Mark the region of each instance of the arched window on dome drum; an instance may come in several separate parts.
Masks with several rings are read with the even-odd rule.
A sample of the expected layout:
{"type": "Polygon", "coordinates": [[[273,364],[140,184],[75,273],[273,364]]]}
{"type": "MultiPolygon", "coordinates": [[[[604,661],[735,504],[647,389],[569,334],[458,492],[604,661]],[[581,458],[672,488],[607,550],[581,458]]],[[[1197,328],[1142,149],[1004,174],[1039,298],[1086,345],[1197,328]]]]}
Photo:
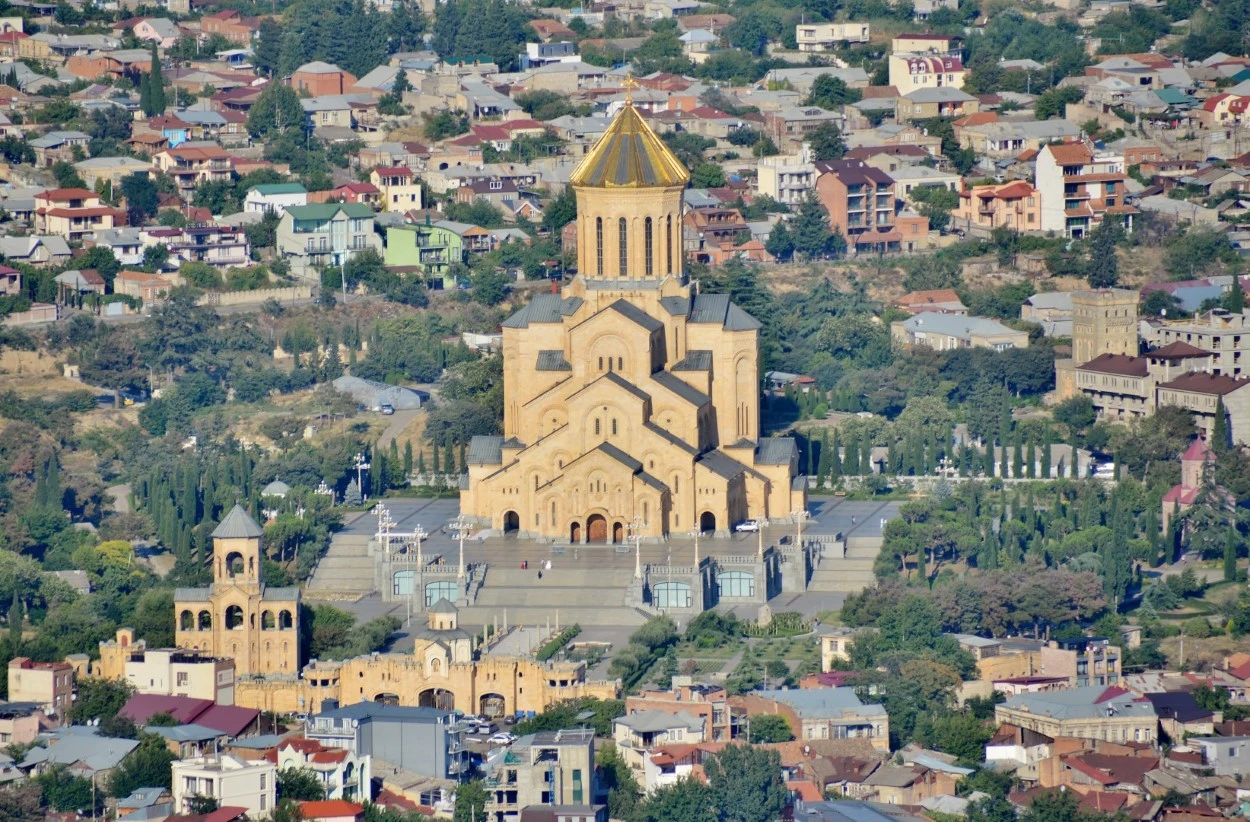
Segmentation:
{"type": "Polygon", "coordinates": [[[601,217],[596,219],[597,264],[597,276],[603,276],[604,270],[603,235],[603,221],[601,217]]]}
{"type": "Polygon", "coordinates": [[[672,214],[666,216],[666,273],[671,275],[673,270],[672,255],[672,214]]]}
{"type": "Polygon", "coordinates": [[[653,224],[651,216],[645,219],[645,245],[646,267],[646,276],[649,278],[653,276],[653,224]]]}
{"type": "Polygon", "coordinates": [[[618,222],[619,248],[619,276],[623,277],[627,276],[628,262],[628,235],[627,220],[621,217],[618,222]]]}

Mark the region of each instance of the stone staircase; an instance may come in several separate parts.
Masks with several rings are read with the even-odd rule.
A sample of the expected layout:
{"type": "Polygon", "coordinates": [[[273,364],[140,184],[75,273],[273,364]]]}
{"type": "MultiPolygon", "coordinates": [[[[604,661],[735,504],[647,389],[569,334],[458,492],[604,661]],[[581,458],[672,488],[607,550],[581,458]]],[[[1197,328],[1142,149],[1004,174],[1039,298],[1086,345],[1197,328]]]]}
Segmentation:
{"type": "Polygon", "coordinates": [[[820,566],[814,571],[808,587],[808,591],[827,593],[857,593],[875,584],[876,578],[873,569],[875,561],[880,549],[880,540],[875,539],[853,538],[848,542],[846,558],[831,557],[827,556],[822,560],[820,566]]]}
{"type": "Polygon", "coordinates": [[[304,598],[311,600],[354,601],[374,590],[374,561],[368,552],[369,535],[337,534],[332,539],[329,549],[316,568],[304,591],[304,598]]]}
{"type": "Polygon", "coordinates": [[[460,609],[460,620],[469,626],[493,623],[497,616],[502,625],[505,613],[509,625],[544,625],[550,620],[554,626],[557,608],[560,626],[577,623],[583,626],[635,626],[643,624],[648,619],[644,611],[625,605],[625,594],[632,580],[632,570],[605,569],[587,570],[554,568],[543,572],[543,580],[537,579],[537,571],[492,566],[487,572],[474,604],[460,609]]]}

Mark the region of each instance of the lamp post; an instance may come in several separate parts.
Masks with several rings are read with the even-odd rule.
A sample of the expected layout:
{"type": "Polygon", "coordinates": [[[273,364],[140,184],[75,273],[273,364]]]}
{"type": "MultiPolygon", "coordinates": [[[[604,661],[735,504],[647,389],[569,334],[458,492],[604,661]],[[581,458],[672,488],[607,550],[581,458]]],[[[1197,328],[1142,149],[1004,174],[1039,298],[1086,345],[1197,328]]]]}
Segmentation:
{"type": "Polygon", "coordinates": [[[757,521],[758,528],[757,532],[758,536],[758,551],[757,558],[762,561],[764,550],[764,529],[769,525],[769,521],[766,518],[762,518],[757,521]]]}
{"type": "Polygon", "coordinates": [[[803,523],[810,517],[810,513],[804,508],[790,512],[795,521],[797,528],[796,545],[801,548],[802,544],[802,531],[803,523]]]}
{"type": "Polygon", "coordinates": [[[417,524],[413,535],[417,542],[417,561],[420,569],[424,568],[422,544],[423,540],[428,534],[424,530],[420,524],[417,524]]]}
{"type": "Polygon", "coordinates": [[[453,537],[459,542],[458,578],[463,579],[465,575],[464,550],[463,551],[464,540],[468,535],[469,523],[462,513],[450,524],[454,531],[453,537]]]}
{"type": "Polygon", "coordinates": [[[694,540],[694,564],[697,570],[700,563],[699,550],[699,541],[700,533],[699,529],[696,527],[691,529],[688,533],[694,540]]]}
{"type": "Polygon", "coordinates": [[[334,493],[332,488],[327,484],[325,480],[321,480],[314,492],[319,495],[329,496],[331,508],[334,506],[334,493]]]}
{"type": "Polygon", "coordinates": [[[375,507],[375,513],[377,517],[378,525],[377,539],[383,548],[383,555],[389,558],[390,552],[390,538],[391,530],[396,523],[393,519],[388,509],[382,504],[378,503],[375,507]]]}
{"type": "Polygon", "coordinates": [[[354,457],[354,461],[353,465],[357,472],[357,489],[361,492],[362,498],[366,498],[362,483],[362,471],[370,469],[370,464],[362,452],[358,452],[354,457]]]}
{"type": "Polygon", "coordinates": [[[630,531],[635,544],[636,559],[634,577],[636,579],[642,579],[640,553],[640,548],[642,524],[641,517],[634,516],[629,525],[630,531]]]}

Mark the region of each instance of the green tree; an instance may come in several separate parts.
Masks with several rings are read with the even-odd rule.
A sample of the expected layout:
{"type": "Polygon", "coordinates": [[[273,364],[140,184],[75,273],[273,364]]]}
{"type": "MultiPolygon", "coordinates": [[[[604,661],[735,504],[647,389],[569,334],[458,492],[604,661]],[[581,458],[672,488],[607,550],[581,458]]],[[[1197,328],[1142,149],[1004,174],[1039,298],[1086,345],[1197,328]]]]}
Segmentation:
{"type": "MultiPolygon", "coordinates": [[[[1211,448],[1218,456],[1227,453],[1232,445],[1227,410],[1221,397],[1218,397],[1214,411],[1214,419],[1211,438],[1211,448]]],[[[1234,281],[1238,278],[1234,277],[1234,281]]]]}
{"type": "Polygon", "coordinates": [[[483,781],[478,779],[458,785],[456,792],[453,822],[474,822],[474,820],[483,820],[487,818],[484,810],[487,796],[483,781]]]}
{"type": "Polygon", "coordinates": [[[635,815],[631,817],[631,822],[704,822],[717,817],[712,804],[712,792],[710,787],[698,779],[686,778],[660,788],[647,797],[635,815]]]}
{"type": "Polygon", "coordinates": [[[811,86],[809,94],[803,105],[813,105],[831,111],[839,110],[846,105],[857,102],[862,99],[862,95],[858,90],[850,88],[841,78],[828,74],[821,74],[816,77],[811,86]]]}
{"type": "Polygon", "coordinates": [[[1087,281],[1092,288],[1112,288],[1118,283],[1118,263],[1116,253],[1116,246],[1123,233],[1113,220],[1103,220],[1091,234],[1090,260],[1087,275],[1087,281]]]}
{"type": "Polygon", "coordinates": [[[819,161],[831,161],[841,159],[845,154],[847,149],[845,141],[839,128],[830,120],[819,125],[807,135],[807,142],[810,148],[813,159],[819,161]]]}
{"type": "Polygon", "coordinates": [[[704,761],[714,809],[720,822],[770,822],[779,818],[786,803],[787,792],[781,776],[780,759],[777,751],[747,746],[732,745],[704,761]]]}
{"type": "Polygon", "coordinates": [[[950,224],[951,214],[959,205],[959,194],[943,186],[918,186],[912,189],[911,196],[918,207],[918,212],[928,219],[931,227],[939,230],[944,229],[950,224]]]}
{"type": "Polygon", "coordinates": [[[794,739],[794,735],[785,717],[778,714],[760,714],[750,718],[749,727],[750,731],[749,738],[750,743],[773,743],[790,741],[794,739]]]}
{"type": "Polygon", "coordinates": [[[691,187],[696,188],[715,188],[724,186],[726,182],[724,171],[719,165],[712,163],[703,163],[694,168],[691,174],[691,187]]]}
{"type": "Polygon", "coordinates": [[[1230,525],[1227,530],[1223,556],[1223,574],[1225,581],[1234,582],[1237,577],[1237,558],[1240,536],[1235,525],[1230,525]]]}
{"type": "Polygon", "coordinates": [[[253,137],[264,139],[271,134],[280,134],[292,129],[301,130],[305,123],[305,115],[295,90],[281,83],[270,83],[258,97],[248,112],[247,129],[253,137]]]}
{"type": "Polygon", "coordinates": [[[969,713],[954,713],[946,715],[928,718],[920,723],[917,729],[917,740],[923,745],[958,757],[961,762],[973,766],[983,761],[985,756],[985,746],[993,735],[986,723],[969,713]]]}
{"type": "Polygon", "coordinates": [[[1246,305],[1245,294],[1242,286],[1241,275],[1234,275],[1232,278],[1232,284],[1230,290],[1224,299],[1224,308],[1230,312],[1235,313],[1240,313],[1244,310],[1246,305]]]}
{"type": "Polygon", "coordinates": [[[492,268],[478,273],[472,279],[473,291],[473,296],[476,301],[488,306],[496,305],[503,301],[508,295],[510,288],[508,277],[501,271],[492,268]]]}
{"type": "Polygon", "coordinates": [[[60,812],[85,810],[93,815],[103,809],[104,795],[95,793],[90,779],[71,774],[65,765],[56,765],[36,777],[35,781],[42,791],[44,800],[54,809],[60,812]]]}
{"type": "Polygon", "coordinates": [[[159,201],[159,194],[155,182],[147,175],[133,174],[124,178],[121,183],[120,191],[125,200],[132,224],[141,225],[149,218],[157,212],[159,201]]]}
{"type": "Polygon", "coordinates": [[[85,724],[89,721],[118,714],[127,701],[134,692],[134,687],[125,681],[96,678],[85,678],[77,683],[77,695],[69,715],[75,724],[85,724]]]}
{"type": "Polygon", "coordinates": [[[137,748],[127,755],[109,777],[109,794],[119,799],[128,796],[136,789],[142,787],[160,787],[169,788],[171,784],[171,764],[177,757],[167,749],[164,737],[154,734],[142,734],[137,748]]]}
{"type": "Polygon", "coordinates": [[[320,778],[313,770],[306,768],[287,768],[280,771],[277,776],[277,791],[280,799],[299,801],[320,800],[325,799],[325,789],[324,784],[320,778]]]}
{"type": "Polygon", "coordinates": [[[778,222],[773,227],[765,244],[765,250],[776,259],[783,261],[790,259],[795,250],[794,238],[784,222],[778,222]]]}
{"type": "Polygon", "coordinates": [[[809,258],[817,257],[831,248],[832,234],[829,228],[827,212],[814,192],[809,191],[801,204],[790,225],[789,230],[795,251],[809,258]]]}

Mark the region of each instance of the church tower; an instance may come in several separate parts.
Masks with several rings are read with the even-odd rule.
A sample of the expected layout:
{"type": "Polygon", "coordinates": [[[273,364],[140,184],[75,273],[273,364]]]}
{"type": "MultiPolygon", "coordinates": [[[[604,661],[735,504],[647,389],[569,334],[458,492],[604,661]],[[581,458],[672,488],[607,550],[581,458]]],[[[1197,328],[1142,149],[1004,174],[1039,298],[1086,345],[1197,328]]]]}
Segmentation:
{"type": "Polygon", "coordinates": [[[557,294],[541,294],[503,323],[504,416],[502,436],[474,438],[467,454],[468,478],[461,492],[461,513],[483,526],[566,543],[622,543],[631,532],[653,539],[691,530],[727,533],[735,523],[757,517],[784,518],[805,503],[805,484],[797,476],[798,451],[792,439],[759,437],[758,322],[723,295],[701,294],[685,280],[682,249],[683,192],[690,175],[629,101],[569,178],[578,203],[578,275],[557,294]]]}
{"type": "Polygon", "coordinates": [[[176,646],[234,659],[236,675],[267,674],[297,675],[299,670],[299,625],[301,596],[299,588],[270,588],[263,584],[263,528],[237,503],[214,531],[212,565],[214,581],[209,588],[178,588],[175,593],[176,646]]]}

